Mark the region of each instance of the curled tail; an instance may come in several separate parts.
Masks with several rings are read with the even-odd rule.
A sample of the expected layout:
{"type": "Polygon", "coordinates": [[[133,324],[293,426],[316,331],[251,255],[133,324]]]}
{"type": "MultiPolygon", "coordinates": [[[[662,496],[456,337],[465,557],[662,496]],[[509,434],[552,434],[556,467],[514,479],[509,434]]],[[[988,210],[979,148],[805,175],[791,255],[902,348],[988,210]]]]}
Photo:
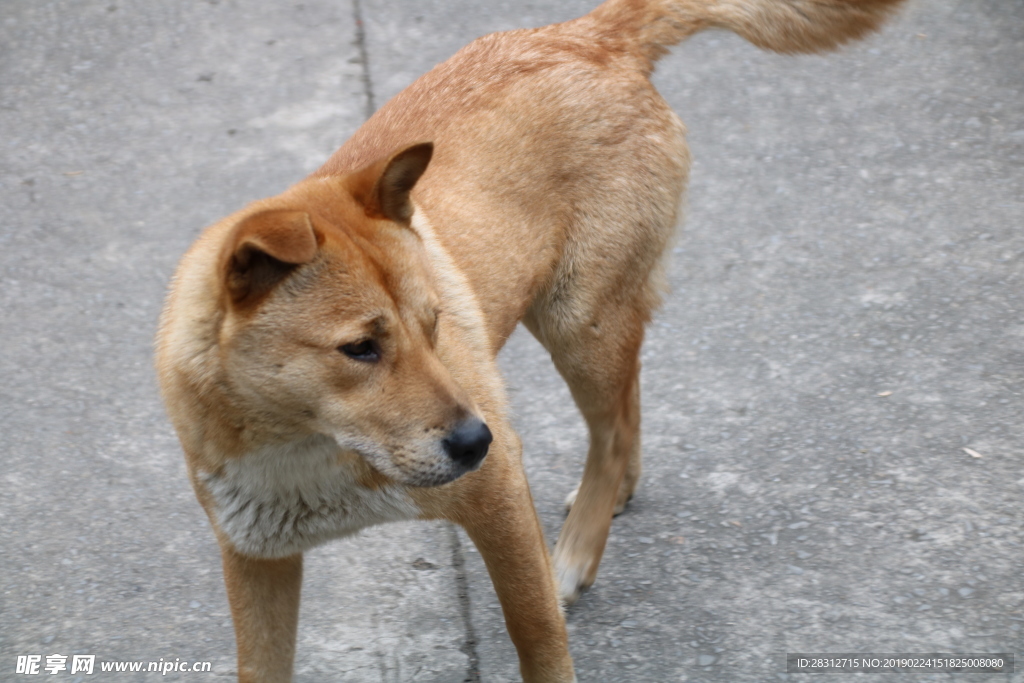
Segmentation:
{"type": "Polygon", "coordinates": [[[671,47],[696,32],[709,28],[723,28],[733,31],[761,48],[783,53],[807,53],[827,50],[861,37],[878,27],[902,0],[607,0],[585,18],[593,22],[592,27],[606,40],[622,44],[629,51],[641,54],[653,63],[671,47]]]}

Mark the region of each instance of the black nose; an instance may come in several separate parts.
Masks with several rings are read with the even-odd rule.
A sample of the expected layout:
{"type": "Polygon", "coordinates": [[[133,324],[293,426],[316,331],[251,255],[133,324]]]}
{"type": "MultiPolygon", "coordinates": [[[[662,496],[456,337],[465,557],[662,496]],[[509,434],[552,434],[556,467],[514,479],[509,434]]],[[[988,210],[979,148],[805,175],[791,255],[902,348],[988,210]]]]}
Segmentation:
{"type": "Polygon", "coordinates": [[[484,422],[474,417],[469,417],[460,422],[442,442],[445,450],[452,459],[463,466],[468,470],[475,470],[485,456],[492,441],[492,434],[484,422]]]}

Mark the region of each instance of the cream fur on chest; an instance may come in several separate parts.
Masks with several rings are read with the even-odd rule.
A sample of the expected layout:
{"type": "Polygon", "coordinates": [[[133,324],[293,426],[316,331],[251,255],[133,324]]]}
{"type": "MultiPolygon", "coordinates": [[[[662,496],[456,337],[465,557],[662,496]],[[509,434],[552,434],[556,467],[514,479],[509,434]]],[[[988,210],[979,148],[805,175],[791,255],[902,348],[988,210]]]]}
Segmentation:
{"type": "Polygon", "coordinates": [[[304,551],[329,540],[354,533],[365,527],[386,522],[413,519],[419,515],[419,510],[405,490],[397,486],[367,487],[358,481],[351,466],[339,457],[340,447],[331,437],[315,436],[296,442],[265,447],[228,462],[219,473],[200,474],[200,480],[213,497],[217,524],[240,553],[266,558],[287,556],[304,551]]]}

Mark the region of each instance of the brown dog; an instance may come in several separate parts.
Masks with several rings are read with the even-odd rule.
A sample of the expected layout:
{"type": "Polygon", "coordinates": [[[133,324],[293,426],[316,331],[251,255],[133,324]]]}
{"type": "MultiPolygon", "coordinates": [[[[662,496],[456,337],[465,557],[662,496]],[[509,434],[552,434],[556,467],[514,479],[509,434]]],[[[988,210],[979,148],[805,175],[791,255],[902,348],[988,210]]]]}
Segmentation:
{"type": "Polygon", "coordinates": [[[240,680],[287,681],[291,677],[303,550],[370,525],[399,519],[446,519],[463,525],[487,562],[526,681],[574,681],[559,598],[570,601],[594,581],[612,517],[632,496],[640,473],[638,359],[644,329],[661,291],[661,257],[675,225],[689,165],[683,125],[648,81],[654,61],[669,46],[706,27],[725,27],[770,50],[802,53],[831,47],[875,28],[898,0],[609,0],[590,14],[562,24],[483,37],[431,71],[378,111],[317,173],[275,197],[255,203],[209,228],[183,259],[162,317],[157,360],[165,400],[187,457],[192,484],[217,533],[238,644],[240,680]],[[583,478],[550,562],[523,472],[519,440],[510,427],[495,355],[521,320],[550,352],[590,428],[590,446],[583,478]]]}

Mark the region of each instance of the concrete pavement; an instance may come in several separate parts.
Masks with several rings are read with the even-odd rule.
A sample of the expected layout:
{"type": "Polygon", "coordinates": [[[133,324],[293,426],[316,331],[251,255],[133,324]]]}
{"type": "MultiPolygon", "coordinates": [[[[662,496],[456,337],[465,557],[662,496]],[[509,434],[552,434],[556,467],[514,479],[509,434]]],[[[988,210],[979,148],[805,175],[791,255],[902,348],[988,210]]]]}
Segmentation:
{"type": "MultiPolygon", "coordinates": [[[[672,258],[672,287],[643,351],[645,476],[638,497],[615,523],[597,584],[568,614],[580,681],[783,681],[782,652],[1021,652],[1024,611],[1021,438],[1024,329],[1021,313],[1024,199],[1024,7],[1020,2],[915,0],[880,34],[832,55],[794,58],[765,54],[727,34],[698,35],[660,63],[655,83],[689,126],[694,162],[687,220],[672,258]]],[[[591,8],[576,0],[546,5],[457,1],[145,2],[9,2],[0,11],[0,428],[0,680],[35,680],[13,672],[17,655],[96,654],[99,661],[181,659],[212,662],[216,678],[233,674],[234,644],[213,536],[187,484],[177,442],[162,412],[150,366],[150,344],[164,289],[177,259],[203,226],[253,199],[277,192],[318,166],[376,106],[473,38],[495,30],[566,20],[591,8]]],[[[297,681],[516,681],[516,664],[489,581],[470,543],[442,524],[381,527],[308,554],[296,670],[297,681]]],[[[502,355],[538,510],[552,542],[561,523],[561,501],[582,470],[586,431],[543,351],[527,334],[516,334],[502,355]]],[[[964,680],[961,675],[876,675],[871,680],[964,680]]],[[[79,680],[159,680],[156,674],[97,674],[79,680]]],[[[1024,681],[1021,673],[968,680],[1024,681]]]]}

